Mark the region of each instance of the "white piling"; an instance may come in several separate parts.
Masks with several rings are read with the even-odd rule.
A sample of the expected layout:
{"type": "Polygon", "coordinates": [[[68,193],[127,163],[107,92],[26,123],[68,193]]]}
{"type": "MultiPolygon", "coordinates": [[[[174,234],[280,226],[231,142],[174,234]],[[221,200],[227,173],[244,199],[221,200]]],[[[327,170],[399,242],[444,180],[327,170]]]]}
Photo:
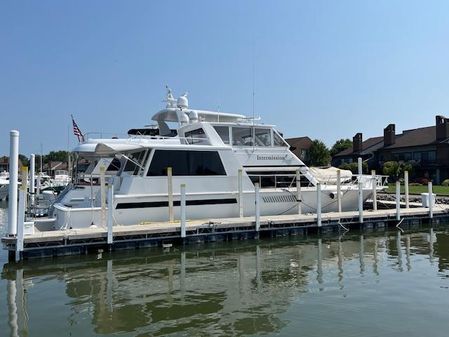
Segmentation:
{"type": "Polygon", "coordinates": [[[260,229],[260,190],[259,183],[255,183],[255,217],[256,227],[256,231],[259,231],[260,229]]]}
{"type": "Polygon", "coordinates": [[[428,183],[428,194],[429,200],[428,198],[429,204],[429,218],[433,219],[433,202],[434,204],[433,193],[432,183],[430,180],[428,183]]]}
{"type": "Polygon", "coordinates": [[[299,170],[296,170],[296,190],[297,194],[296,196],[298,204],[298,214],[300,214],[302,213],[301,204],[302,202],[301,197],[302,199],[301,192],[301,184],[300,179],[301,179],[299,170]]]}
{"type": "Polygon", "coordinates": [[[337,209],[340,214],[342,211],[341,193],[341,172],[338,168],[337,173],[337,209]]]}
{"type": "Polygon", "coordinates": [[[376,171],[374,170],[371,171],[372,175],[372,186],[373,210],[376,211],[377,209],[377,184],[376,171]]]}
{"type": "Polygon", "coordinates": [[[364,219],[363,218],[363,185],[361,181],[359,179],[358,184],[358,201],[359,219],[359,223],[363,223],[364,219]]]}
{"type": "Polygon", "coordinates": [[[180,205],[181,211],[180,209],[181,216],[180,214],[181,222],[181,238],[185,238],[186,236],[186,184],[181,184],[180,187],[180,205]]]}
{"type": "Polygon", "coordinates": [[[101,225],[105,227],[107,226],[106,213],[106,191],[105,176],[106,168],[103,164],[100,167],[100,192],[101,212],[101,225]]]}
{"type": "Polygon", "coordinates": [[[408,171],[404,171],[404,181],[405,199],[405,208],[408,209],[409,207],[409,176],[408,171]]]}
{"type": "Polygon", "coordinates": [[[174,217],[173,189],[173,182],[172,167],[168,167],[167,170],[167,181],[168,187],[167,185],[168,191],[168,202],[169,220],[170,222],[174,222],[174,217]]]}
{"type": "Polygon", "coordinates": [[[317,193],[317,226],[320,227],[322,226],[321,211],[322,211],[321,196],[321,183],[317,183],[316,187],[317,193]]]}
{"type": "Polygon", "coordinates": [[[30,184],[29,189],[31,196],[31,207],[34,207],[35,203],[35,155],[33,154],[31,154],[30,159],[30,173],[29,171],[30,179],[30,184]]]}
{"type": "Polygon", "coordinates": [[[24,242],[24,234],[25,212],[26,208],[27,190],[27,185],[28,171],[27,167],[22,167],[21,177],[22,183],[19,190],[18,218],[17,223],[17,232],[16,255],[16,261],[20,261],[20,254],[23,250],[24,242]]]}
{"type": "Polygon", "coordinates": [[[41,183],[41,173],[40,171],[37,175],[36,184],[36,196],[39,196],[40,195],[41,183]]]}
{"type": "Polygon", "coordinates": [[[243,173],[242,169],[239,169],[238,172],[238,198],[239,216],[240,218],[243,217],[243,173]]]}
{"type": "Polygon", "coordinates": [[[396,183],[396,220],[400,220],[400,183],[398,180],[396,183]]]}
{"type": "Polygon", "coordinates": [[[358,157],[358,170],[359,180],[362,175],[363,173],[363,167],[362,158],[360,157],[358,157]]]}
{"type": "Polygon", "coordinates": [[[9,166],[9,170],[10,180],[8,194],[9,194],[8,217],[8,233],[11,237],[17,234],[17,204],[18,182],[18,166],[19,144],[19,131],[15,130],[10,130],[10,147],[9,166]]]}
{"type": "Polygon", "coordinates": [[[114,202],[114,187],[112,183],[113,182],[110,182],[108,190],[108,209],[107,230],[107,243],[112,245],[113,241],[113,222],[114,202]]]}

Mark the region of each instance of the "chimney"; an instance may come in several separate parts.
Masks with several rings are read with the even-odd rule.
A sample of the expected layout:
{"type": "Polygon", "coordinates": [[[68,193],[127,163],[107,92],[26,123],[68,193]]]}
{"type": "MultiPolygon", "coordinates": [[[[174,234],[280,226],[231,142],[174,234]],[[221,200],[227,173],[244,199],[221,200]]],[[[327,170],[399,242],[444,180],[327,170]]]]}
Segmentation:
{"type": "Polygon", "coordinates": [[[385,128],[384,129],[384,138],[383,136],[384,143],[384,147],[389,146],[395,144],[395,124],[390,124],[385,128]]]}
{"type": "Polygon", "coordinates": [[[363,138],[362,133],[357,133],[353,138],[353,153],[358,153],[362,152],[362,146],[363,138]]]}
{"type": "Polygon", "coordinates": [[[439,115],[440,116],[436,116],[436,140],[439,141],[449,138],[449,119],[439,115]]]}

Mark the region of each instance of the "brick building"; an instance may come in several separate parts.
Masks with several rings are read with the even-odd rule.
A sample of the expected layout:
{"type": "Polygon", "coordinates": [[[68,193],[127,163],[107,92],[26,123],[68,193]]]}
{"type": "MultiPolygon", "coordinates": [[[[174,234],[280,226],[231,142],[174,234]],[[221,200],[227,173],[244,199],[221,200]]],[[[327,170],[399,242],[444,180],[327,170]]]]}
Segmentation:
{"type": "Polygon", "coordinates": [[[381,170],[383,165],[386,161],[408,162],[414,166],[413,177],[424,177],[432,179],[437,184],[444,180],[449,178],[449,119],[442,116],[436,116],[435,121],[435,125],[413,129],[405,130],[400,134],[396,134],[395,129],[395,124],[390,124],[383,129],[383,136],[369,138],[363,142],[363,133],[357,133],[353,138],[353,147],[345,150],[335,155],[332,159],[332,165],[337,167],[344,163],[356,162],[358,157],[362,157],[367,162],[370,169],[381,170]]]}

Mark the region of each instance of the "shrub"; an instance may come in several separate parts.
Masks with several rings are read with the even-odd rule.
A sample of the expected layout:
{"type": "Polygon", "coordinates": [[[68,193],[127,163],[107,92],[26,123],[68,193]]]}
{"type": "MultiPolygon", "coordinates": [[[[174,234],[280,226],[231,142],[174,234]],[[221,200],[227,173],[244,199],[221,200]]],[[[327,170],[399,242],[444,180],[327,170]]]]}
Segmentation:
{"type": "Polygon", "coordinates": [[[445,179],[441,184],[443,186],[449,186],[449,179],[445,179]]]}

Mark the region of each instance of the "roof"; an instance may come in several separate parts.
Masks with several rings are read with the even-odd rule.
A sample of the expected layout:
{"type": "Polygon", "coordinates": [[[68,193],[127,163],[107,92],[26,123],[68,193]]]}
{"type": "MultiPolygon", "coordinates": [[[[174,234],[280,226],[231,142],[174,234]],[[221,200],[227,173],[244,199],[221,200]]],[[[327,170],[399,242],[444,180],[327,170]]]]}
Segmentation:
{"type": "MultiPolygon", "coordinates": [[[[362,142],[362,152],[357,154],[363,154],[370,153],[378,149],[379,148],[383,147],[383,136],[378,136],[380,137],[372,137],[362,142]]],[[[354,148],[350,147],[336,154],[334,157],[347,156],[352,155],[353,153],[353,149],[354,148]]]]}
{"type": "Polygon", "coordinates": [[[291,138],[285,139],[286,141],[289,145],[298,149],[309,149],[312,143],[312,140],[307,136],[303,136],[305,137],[301,137],[291,138]]]}
{"type": "MultiPolygon", "coordinates": [[[[364,154],[371,153],[381,148],[386,149],[391,149],[411,147],[431,145],[436,143],[436,126],[429,126],[409,130],[405,130],[400,134],[395,135],[395,143],[391,145],[384,147],[383,136],[369,138],[362,143],[362,152],[356,154],[364,154]]],[[[333,157],[350,156],[354,154],[352,147],[340,152],[333,157]]]]}
{"type": "Polygon", "coordinates": [[[436,143],[436,126],[428,126],[430,127],[425,127],[414,129],[408,130],[404,130],[402,134],[396,135],[395,143],[389,146],[385,147],[385,149],[390,149],[406,147],[419,146],[428,145],[436,143]]]}

